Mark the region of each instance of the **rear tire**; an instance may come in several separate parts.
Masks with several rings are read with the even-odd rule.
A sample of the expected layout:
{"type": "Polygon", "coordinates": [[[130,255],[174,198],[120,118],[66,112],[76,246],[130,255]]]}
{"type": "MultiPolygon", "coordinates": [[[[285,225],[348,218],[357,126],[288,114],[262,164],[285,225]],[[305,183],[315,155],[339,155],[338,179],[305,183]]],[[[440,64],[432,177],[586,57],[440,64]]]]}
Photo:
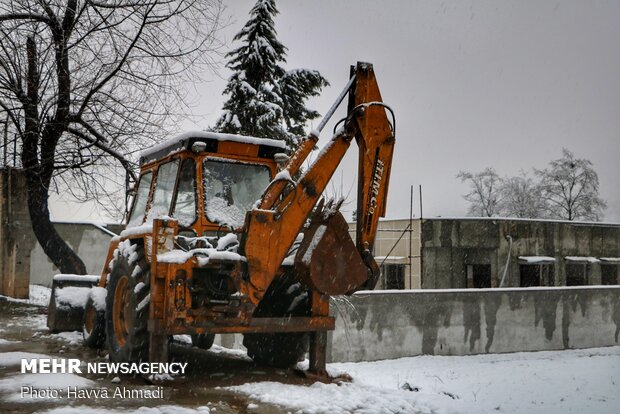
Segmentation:
{"type": "MultiPolygon", "coordinates": [[[[308,349],[308,334],[304,332],[297,333],[244,334],[243,345],[248,349],[248,354],[257,364],[280,368],[289,368],[293,366],[303,358],[308,349]]],[[[283,277],[273,282],[254,313],[255,317],[309,316],[310,310],[309,291],[298,282],[292,281],[287,277],[283,277]]]]}
{"type": "Polygon", "coordinates": [[[142,245],[138,245],[133,255],[118,254],[111,272],[107,290],[105,320],[107,344],[111,362],[136,362],[148,359],[149,347],[149,334],[147,330],[147,325],[149,317],[149,291],[150,267],[144,258],[144,249],[142,245]]]}
{"type": "Polygon", "coordinates": [[[198,334],[194,335],[191,335],[192,343],[193,346],[206,350],[207,350],[211,348],[214,342],[215,336],[215,334],[198,334]]]}
{"type": "Polygon", "coordinates": [[[102,348],[105,343],[106,336],[105,333],[105,310],[99,310],[95,308],[93,297],[89,294],[85,307],[84,316],[83,329],[82,329],[84,344],[91,348],[98,349],[102,348]]]}

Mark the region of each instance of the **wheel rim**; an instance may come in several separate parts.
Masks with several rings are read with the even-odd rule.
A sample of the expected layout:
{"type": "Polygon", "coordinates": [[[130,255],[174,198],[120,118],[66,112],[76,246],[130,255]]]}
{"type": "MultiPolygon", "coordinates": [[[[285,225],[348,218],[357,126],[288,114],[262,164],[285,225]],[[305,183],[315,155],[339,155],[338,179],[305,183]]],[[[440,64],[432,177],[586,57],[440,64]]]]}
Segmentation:
{"type": "Polygon", "coordinates": [[[131,301],[131,293],[128,288],[129,281],[127,276],[125,274],[119,278],[114,294],[113,314],[114,328],[114,333],[118,343],[122,347],[125,345],[132,322],[131,301]]]}
{"type": "Polygon", "coordinates": [[[85,317],[84,330],[87,335],[90,335],[94,328],[96,315],[96,309],[95,311],[94,306],[91,305],[86,307],[85,313],[85,317]]]}

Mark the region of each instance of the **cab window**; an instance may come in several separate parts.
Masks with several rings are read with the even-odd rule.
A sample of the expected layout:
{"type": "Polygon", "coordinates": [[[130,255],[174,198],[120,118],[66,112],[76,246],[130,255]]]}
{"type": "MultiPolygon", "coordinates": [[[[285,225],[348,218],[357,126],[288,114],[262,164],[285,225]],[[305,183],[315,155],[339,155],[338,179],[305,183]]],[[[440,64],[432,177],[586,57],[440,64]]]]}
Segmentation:
{"type": "Polygon", "coordinates": [[[270,172],[266,165],[262,165],[206,160],[203,164],[203,180],[205,203],[205,213],[208,220],[222,225],[237,228],[243,225],[246,213],[261,196],[270,181],[270,172]]]}
{"type": "Polygon", "coordinates": [[[140,225],[144,221],[144,217],[152,180],[152,172],[147,172],[141,176],[134,200],[133,207],[127,226],[131,227],[140,225]]]}
{"type": "Polygon", "coordinates": [[[195,167],[195,161],[190,158],[183,160],[180,170],[177,188],[177,193],[172,215],[178,219],[180,226],[185,227],[191,226],[196,221],[196,190],[195,167]]]}
{"type": "Polygon", "coordinates": [[[158,169],[157,173],[153,198],[148,214],[148,219],[151,220],[158,217],[164,216],[169,214],[172,200],[174,187],[175,183],[179,164],[179,159],[174,160],[161,165],[158,169]]]}

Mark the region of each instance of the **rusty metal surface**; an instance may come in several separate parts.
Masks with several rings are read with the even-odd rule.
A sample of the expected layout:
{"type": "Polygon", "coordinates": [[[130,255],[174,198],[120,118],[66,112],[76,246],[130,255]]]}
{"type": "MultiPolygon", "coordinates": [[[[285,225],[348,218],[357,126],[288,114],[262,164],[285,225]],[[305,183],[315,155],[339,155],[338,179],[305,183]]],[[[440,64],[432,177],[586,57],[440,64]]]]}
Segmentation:
{"type": "Polygon", "coordinates": [[[362,285],[368,277],[367,268],[348,232],[348,224],[340,212],[336,213],[325,219],[319,218],[313,219],[309,227],[304,233],[304,238],[298,250],[295,263],[295,270],[306,285],[324,294],[331,295],[337,295],[344,294],[362,285]]]}

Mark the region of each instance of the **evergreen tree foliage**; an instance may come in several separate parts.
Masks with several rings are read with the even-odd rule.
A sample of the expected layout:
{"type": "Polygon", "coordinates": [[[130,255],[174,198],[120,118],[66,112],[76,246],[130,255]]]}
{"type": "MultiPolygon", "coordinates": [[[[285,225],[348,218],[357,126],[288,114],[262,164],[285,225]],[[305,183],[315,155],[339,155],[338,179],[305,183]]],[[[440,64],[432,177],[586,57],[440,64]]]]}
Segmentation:
{"type": "Polygon", "coordinates": [[[223,94],[230,96],[223,106],[224,113],[218,120],[214,129],[220,132],[231,133],[285,140],[290,148],[295,145],[299,137],[305,134],[304,128],[307,122],[318,117],[319,113],[305,107],[305,100],[312,96],[316,96],[328,82],[317,70],[298,69],[287,71],[281,65],[286,62],[286,48],[277,38],[277,33],[274,26],[274,17],[278,12],[274,0],[258,0],[250,13],[250,19],[233,40],[242,42],[241,46],[228,53],[227,67],[233,71],[223,94]]]}

